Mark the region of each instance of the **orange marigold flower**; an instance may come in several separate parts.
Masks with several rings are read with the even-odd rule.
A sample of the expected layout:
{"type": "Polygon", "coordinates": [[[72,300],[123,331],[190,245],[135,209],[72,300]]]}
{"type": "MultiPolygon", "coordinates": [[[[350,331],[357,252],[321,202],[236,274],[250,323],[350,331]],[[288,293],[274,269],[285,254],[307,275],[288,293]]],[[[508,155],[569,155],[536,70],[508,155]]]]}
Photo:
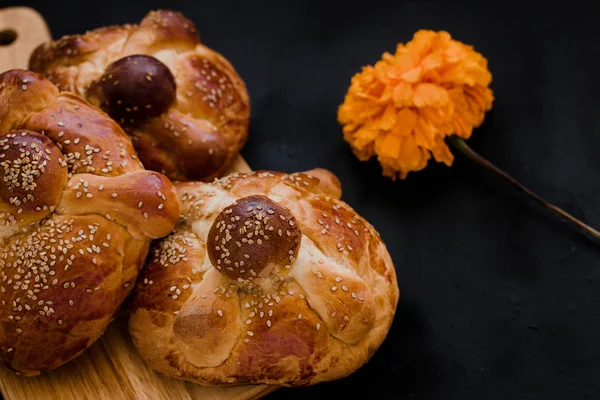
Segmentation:
{"type": "Polygon", "coordinates": [[[470,137],[473,129],[483,122],[485,112],[491,108],[493,95],[489,86],[492,76],[487,67],[487,60],[472,47],[452,39],[449,33],[419,30],[408,44],[398,44],[395,55],[384,53],[382,59],[373,66],[367,66],[352,78],[351,85],[343,103],[338,109],[338,120],[343,126],[344,137],[360,160],[365,161],[376,154],[386,176],[404,179],[409,172],[424,169],[432,154],[436,161],[450,166],[454,158],[443,138],[453,133],[465,139],[470,137]]]}

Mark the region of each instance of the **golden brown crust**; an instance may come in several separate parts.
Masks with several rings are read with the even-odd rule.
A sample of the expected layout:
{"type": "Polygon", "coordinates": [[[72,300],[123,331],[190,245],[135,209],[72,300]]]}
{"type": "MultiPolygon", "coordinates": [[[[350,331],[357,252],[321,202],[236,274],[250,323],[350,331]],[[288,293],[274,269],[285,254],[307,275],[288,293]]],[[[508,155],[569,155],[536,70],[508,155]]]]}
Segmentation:
{"type": "Polygon", "coordinates": [[[71,94],[62,94],[44,77],[29,71],[13,70],[0,75],[0,178],[3,184],[0,190],[0,361],[16,373],[31,375],[59,366],[80,354],[100,336],[131,289],[147,253],[150,240],[168,234],[177,220],[180,205],[173,184],[162,174],[143,170],[130,142],[121,128],[103,113],[71,94]]]}
{"type": "Polygon", "coordinates": [[[102,108],[115,118],[134,139],[134,145],[146,167],[166,174],[174,180],[208,180],[221,175],[231,166],[247,138],[249,119],[249,101],[245,85],[229,62],[219,54],[201,44],[194,24],[179,13],[163,10],[150,12],[139,25],[103,28],[80,35],[68,36],[52,43],[41,46],[31,55],[30,68],[47,76],[61,89],[84,95],[93,104],[102,108]]]}
{"type": "Polygon", "coordinates": [[[144,160],[144,165],[148,168],[154,170],[160,170],[175,180],[184,181],[192,177],[207,171],[217,171],[226,162],[229,155],[228,145],[223,135],[218,132],[215,126],[206,121],[194,118],[173,109],[159,117],[149,120],[142,129],[133,127],[129,130],[132,140],[136,145],[140,158],[144,160]],[[194,139],[199,137],[203,137],[200,141],[194,139]]]}
{"type": "Polygon", "coordinates": [[[11,99],[10,103],[5,101],[0,102],[0,131],[5,133],[19,128],[32,113],[43,109],[49,105],[56,97],[60,91],[49,81],[38,74],[32,72],[20,70],[11,70],[2,74],[2,78],[0,81],[0,91],[2,98],[11,99]]]}
{"type": "Polygon", "coordinates": [[[30,114],[21,126],[32,131],[42,132],[56,143],[63,153],[72,173],[91,173],[99,175],[112,176],[138,170],[142,168],[129,139],[115,122],[80,98],[70,93],[61,93],[49,104],[43,110],[30,114]],[[102,147],[96,146],[98,142],[102,143],[102,147]]]}
{"type": "Polygon", "coordinates": [[[192,50],[196,45],[200,43],[198,32],[194,24],[180,13],[166,10],[159,10],[151,12],[145,16],[126,43],[124,51],[128,54],[143,54],[147,51],[155,51],[166,48],[176,49],[181,52],[187,50],[192,50]]]}
{"type": "Polygon", "coordinates": [[[232,175],[209,184],[190,182],[176,184],[183,207],[179,225],[172,235],[156,243],[146,268],[138,281],[131,303],[130,331],[135,344],[145,360],[155,369],[168,375],[207,385],[261,383],[292,386],[313,384],[346,376],[366,362],[384,339],[391,324],[399,295],[394,268],[386,249],[375,229],[338,198],[341,192],[338,179],[329,172],[321,169],[291,175],[265,171],[232,175]],[[246,228],[246,222],[257,223],[256,205],[273,212],[260,215],[261,226],[270,226],[283,215],[301,237],[301,241],[274,239],[275,249],[266,241],[251,250],[241,239],[256,240],[262,235],[246,228]],[[260,258],[258,270],[266,264],[277,265],[267,275],[248,284],[239,268],[232,271],[214,268],[220,258],[240,263],[239,254],[260,258]],[[217,236],[221,247],[223,236],[231,236],[225,248],[213,248],[217,236]],[[293,252],[291,261],[281,257],[280,248],[293,252]]]}

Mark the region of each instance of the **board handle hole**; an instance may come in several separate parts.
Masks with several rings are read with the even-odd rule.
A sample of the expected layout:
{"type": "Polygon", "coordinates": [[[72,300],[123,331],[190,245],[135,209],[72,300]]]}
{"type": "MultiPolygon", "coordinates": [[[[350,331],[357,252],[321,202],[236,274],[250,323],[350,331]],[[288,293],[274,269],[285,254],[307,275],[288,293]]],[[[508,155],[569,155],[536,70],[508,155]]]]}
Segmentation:
{"type": "Polygon", "coordinates": [[[17,33],[15,30],[11,29],[3,29],[5,30],[0,30],[0,46],[8,46],[12,44],[17,38],[17,33]]]}

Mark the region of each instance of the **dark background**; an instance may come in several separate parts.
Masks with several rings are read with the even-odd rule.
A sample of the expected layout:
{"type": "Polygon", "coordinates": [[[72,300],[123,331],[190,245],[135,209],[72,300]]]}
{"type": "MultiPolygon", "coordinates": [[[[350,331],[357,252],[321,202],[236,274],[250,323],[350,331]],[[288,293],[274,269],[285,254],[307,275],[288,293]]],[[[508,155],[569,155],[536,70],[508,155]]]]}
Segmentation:
{"type": "MultiPolygon", "coordinates": [[[[283,389],[268,397],[272,399],[357,398],[364,389],[375,399],[600,399],[600,245],[590,241],[528,200],[503,181],[458,155],[452,168],[431,164],[425,171],[410,174],[404,182],[381,178],[379,164],[357,162],[343,139],[335,117],[352,75],[364,65],[378,60],[384,51],[394,51],[396,42],[407,42],[418,29],[448,30],[456,39],[473,45],[489,59],[496,99],[492,110],[470,142],[473,147],[544,197],[600,228],[600,52],[599,13],[573,2],[553,4],[377,1],[347,2],[157,1],[52,1],[22,2],[37,9],[46,19],[55,38],[105,25],[139,21],[148,10],[162,7],[180,10],[197,24],[203,42],[227,56],[247,83],[252,103],[251,135],[243,154],[253,168],[293,171],[324,167],[336,173],[343,183],[344,199],[379,230],[395,262],[402,294],[394,323],[386,341],[368,364],[349,378],[308,388],[283,389]]],[[[0,6],[14,5],[18,2],[1,0],[0,6]]]]}

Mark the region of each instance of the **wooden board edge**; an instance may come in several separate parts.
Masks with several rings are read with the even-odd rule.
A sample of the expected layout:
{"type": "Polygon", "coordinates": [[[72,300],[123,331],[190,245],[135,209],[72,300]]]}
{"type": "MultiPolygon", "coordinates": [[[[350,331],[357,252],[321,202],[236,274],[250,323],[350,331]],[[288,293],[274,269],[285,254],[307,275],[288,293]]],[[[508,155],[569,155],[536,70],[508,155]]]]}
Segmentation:
{"type": "Polygon", "coordinates": [[[23,6],[0,8],[0,31],[5,30],[16,30],[17,36],[14,42],[5,46],[0,46],[0,73],[11,69],[20,68],[24,69],[28,68],[29,57],[35,48],[41,44],[51,40],[51,34],[47,24],[43,17],[33,8],[23,6]]]}

